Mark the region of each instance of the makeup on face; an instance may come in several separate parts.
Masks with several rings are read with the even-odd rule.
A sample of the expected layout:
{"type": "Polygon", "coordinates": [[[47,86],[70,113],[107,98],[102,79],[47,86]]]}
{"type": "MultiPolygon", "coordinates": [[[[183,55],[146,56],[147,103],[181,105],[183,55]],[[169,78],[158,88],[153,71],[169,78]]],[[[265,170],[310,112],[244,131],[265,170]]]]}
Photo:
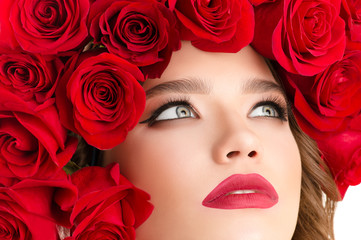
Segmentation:
{"type": "Polygon", "coordinates": [[[266,63],[251,47],[246,47],[237,53],[211,53],[198,50],[188,42],[184,42],[181,50],[174,53],[168,66],[160,79],[149,79],[143,83],[147,98],[145,110],[138,125],[130,132],[124,142],[105,154],[106,164],[114,161],[119,162],[121,173],[136,186],[150,194],[154,210],[148,220],[136,230],[137,240],[199,239],[214,240],[223,239],[227,235],[227,240],[250,239],[268,239],[287,240],[291,239],[296,225],[300,197],[301,175],[301,163],[298,148],[289,126],[288,119],[289,106],[281,87],[275,80],[266,63]]]}
{"type": "MultiPolygon", "coordinates": [[[[171,80],[155,86],[147,90],[147,98],[148,100],[155,97],[163,99],[154,105],[148,113],[144,114],[148,119],[141,120],[140,124],[147,123],[149,127],[158,122],[187,118],[199,118],[199,114],[197,114],[196,107],[191,102],[190,95],[195,94],[200,94],[204,95],[211,94],[213,86],[207,85],[207,80],[187,78],[189,79],[171,80]],[[177,97],[173,97],[174,93],[177,97]],[[167,97],[162,97],[163,94],[167,97]]],[[[241,89],[240,94],[241,95],[245,93],[262,94],[262,99],[252,106],[249,112],[249,117],[262,117],[277,118],[283,121],[287,121],[287,116],[289,109],[288,103],[279,85],[270,80],[258,79],[248,79],[241,89]]]]}
{"type": "Polygon", "coordinates": [[[256,208],[269,208],[274,206],[278,201],[278,195],[276,191],[270,182],[260,175],[255,173],[253,174],[235,174],[229,177],[224,180],[212,190],[202,202],[203,206],[212,208],[225,209],[233,209],[256,208]]]}

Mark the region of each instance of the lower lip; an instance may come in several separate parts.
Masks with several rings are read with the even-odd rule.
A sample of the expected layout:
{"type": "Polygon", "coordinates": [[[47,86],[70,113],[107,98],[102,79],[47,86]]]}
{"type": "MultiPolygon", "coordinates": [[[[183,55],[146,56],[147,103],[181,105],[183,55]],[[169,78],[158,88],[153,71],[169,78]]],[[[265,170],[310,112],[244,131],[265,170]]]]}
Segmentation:
{"type": "Polygon", "coordinates": [[[260,208],[262,209],[269,208],[275,205],[278,201],[277,199],[273,199],[268,196],[268,195],[260,193],[248,193],[246,194],[235,194],[225,195],[218,198],[213,201],[209,202],[203,202],[203,205],[207,207],[213,208],[224,209],[234,209],[255,208],[260,208]]]}

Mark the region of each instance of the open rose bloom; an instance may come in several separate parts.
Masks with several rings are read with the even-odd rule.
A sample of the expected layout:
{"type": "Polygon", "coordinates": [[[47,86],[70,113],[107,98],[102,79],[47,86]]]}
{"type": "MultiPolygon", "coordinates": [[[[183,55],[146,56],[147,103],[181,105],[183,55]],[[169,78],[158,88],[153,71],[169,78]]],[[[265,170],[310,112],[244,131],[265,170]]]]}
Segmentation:
{"type": "Polygon", "coordinates": [[[135,186],[121,175],[118,165],[85,167],[72,174],[66,171],[77,148],[78,136],[94,148],[102,150],[111,149],[123,142],[139,122],[145,107],[146,95],[142,85],[149,78],[160,78],[168,65],[174,52],[182,48],[181,40],[186,40],[201,51],[235,53],[249,45],[270,61],[285,87],[288,99],[293,105],[293,111],[302,130],[317,142],[322,157],[330,169],[342,198],[350,185],[358,185],[361,180],[361,0],[216,0],[212,1],[190,0],[2,0],[0,12],[0,239],[40,239],[59,240],[59,229],[67,229],[67,239],[136,239],[135,231],[152,213],[151,196],[135,186]]]}

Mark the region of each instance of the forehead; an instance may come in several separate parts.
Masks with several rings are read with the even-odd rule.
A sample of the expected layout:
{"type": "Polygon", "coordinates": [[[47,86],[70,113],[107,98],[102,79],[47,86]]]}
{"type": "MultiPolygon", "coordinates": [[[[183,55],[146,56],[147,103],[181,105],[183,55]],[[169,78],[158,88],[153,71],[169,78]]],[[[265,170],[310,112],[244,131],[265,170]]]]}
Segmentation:
{"type": "Polygon", "coordinates": [[[188,41],[182,42],[182,48],[178,51],[174,52],[170,62],[160,79],[150,79],[146,80],[143,86],[146,91],[155,86],[163,83],[181,79],[186,79],[190,81],[200,80],[204,82],[212,88],[220,88],[225,85],[228,85],[238,89],[243,87],[246,82],[250,80],[257,79],[267,80],[276,83],[270,70],[264,59],[249,46],[245,47],[239,53],[221,53],[207,52],[197,49],[190,44],[188,41]]]}

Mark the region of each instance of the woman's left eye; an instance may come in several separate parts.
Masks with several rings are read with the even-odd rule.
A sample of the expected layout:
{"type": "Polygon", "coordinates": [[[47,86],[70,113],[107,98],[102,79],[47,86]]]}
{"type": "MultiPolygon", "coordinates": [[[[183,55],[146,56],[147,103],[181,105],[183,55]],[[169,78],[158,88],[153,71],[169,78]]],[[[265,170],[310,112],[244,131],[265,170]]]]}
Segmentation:
{"type": "Polygon", "coordinates": [[[278,107],[274,106],[273,106],[270,104],[263,104],[265,105],[256,106],[256,107],[252,109],[251,113],[248,115],[251,117],[265,117],[280,118],[282,113],[280,113],[278,107]]]}

